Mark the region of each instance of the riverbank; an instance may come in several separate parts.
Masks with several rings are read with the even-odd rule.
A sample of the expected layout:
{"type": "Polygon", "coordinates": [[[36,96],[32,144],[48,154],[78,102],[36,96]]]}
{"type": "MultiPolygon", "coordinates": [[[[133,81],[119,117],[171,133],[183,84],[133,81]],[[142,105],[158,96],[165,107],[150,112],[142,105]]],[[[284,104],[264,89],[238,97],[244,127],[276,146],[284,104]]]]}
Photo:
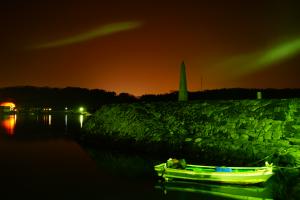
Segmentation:
{"type": "Polygon", "coordinates": [[[275,99],[271,100],[207,101],[175,102],[141,103],[108,105],[103,107],[88,119],[84,126],[85,132],[84,136],[85,140],[101,138],[105,138],[109,141],[117,141],[123,145],[133,146],[144,149],[146,151],[163,151],[163,149],[176,152],[184,152],[185,156],[197,160],[201,159],[202,162],[213,164],[228,164],[235,165],[262,164],[266,161],[272,162],[277,165],[294,167],[300,165],[300,99],[287,99],[283,100],[275,99]]]}

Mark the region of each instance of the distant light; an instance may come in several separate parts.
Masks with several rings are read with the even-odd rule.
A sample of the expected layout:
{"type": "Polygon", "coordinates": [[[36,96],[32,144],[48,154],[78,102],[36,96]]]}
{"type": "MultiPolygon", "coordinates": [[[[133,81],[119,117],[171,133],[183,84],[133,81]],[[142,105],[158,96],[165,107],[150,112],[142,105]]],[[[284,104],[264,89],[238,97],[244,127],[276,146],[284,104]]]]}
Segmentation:
{"type": "Polygon", "coordinates": [[[83,106],[82,108],[81,106],[79,109],[80,112],[83,112],[84,110],[83,106]]]}
{"type": "Polygon", "coordinates": [[[17,115],[9,115],[8,118],[7,118],[3,120],[2,119],[2,124],[1,124],[6,130],[7,134],[12,135],[14,134],[14,130],[16,125],[17,115]]]}
{"type": "Polygon", "coordinates": [[[65,106],[65,110],[68,110],[67,106],[66,108],[65,106]]]}
{"type": "Polygon", "coordinates": [[[1,104],[0,102],[0,106],[7,107],[9,107],[10,111],[13,111],[15,108],[16,107],[14,103],[10,102],[2,102],[1,104]]]}

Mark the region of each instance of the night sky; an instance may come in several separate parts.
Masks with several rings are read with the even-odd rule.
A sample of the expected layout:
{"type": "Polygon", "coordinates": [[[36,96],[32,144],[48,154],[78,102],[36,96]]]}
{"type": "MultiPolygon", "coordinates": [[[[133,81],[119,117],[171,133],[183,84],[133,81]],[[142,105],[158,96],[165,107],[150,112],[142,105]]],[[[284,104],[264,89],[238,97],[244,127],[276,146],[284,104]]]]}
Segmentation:
{"type": "Polygon", "coordinates": [[[165,93],[178,90],[181,61],[185,61],[189,91],[225,88],[300,88],[300,1],[276,0],[204,0],[158,1],[154,0],[124,1],[68,1],[45,0],[41,1],[25,0],[1,0],[0,5],[0,64],[1,68],[0,77],[0,87],[29,85],[34,86],[65,87],[70,86],[87,88],[130,93],[135,95],[165,93]]]}

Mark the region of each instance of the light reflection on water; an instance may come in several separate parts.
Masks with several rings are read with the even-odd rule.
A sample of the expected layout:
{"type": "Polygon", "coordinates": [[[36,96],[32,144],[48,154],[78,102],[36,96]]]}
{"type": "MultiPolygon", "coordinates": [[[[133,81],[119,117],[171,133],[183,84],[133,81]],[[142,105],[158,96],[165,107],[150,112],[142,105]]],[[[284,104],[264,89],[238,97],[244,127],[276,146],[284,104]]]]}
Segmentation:
{"type": "MultiPolygon", "coordinates": [[[[84,123],[85,119],[85,115],[63,114],[41,115],[19,114],[17,122],[14,115],[0,116],[0,176],[1,184],[0,195],[0,199],[20,199],[28,197],[39,197],[34,199],[122,199],[126,199],[135,196],[139,199],[159,199],[153,189],[153,184],[147,180],[143,183],[128,179],[115,175],[115,171],[111,171],[104,167],[100,169],[97,167],[95,162],[87,152],[75,141],[70,137],[66,137],[65,131],[66,125],[70,135],[76,131],[80,130],[84,123]],[[13,137],[4,137],[13,132],[13,137]]],[[[115,164],[113,157],[109,156],[106,164],[111,167],[110,163],[115,164]]],[[[144,169],[142,165],[138,168],[144,169]]]]}
{"type": "Polygon", "coordinates": [[[13,135],[14,133],[15,128],[17,120],[17,115],[8,115],[3,118],[5,119],[3,119],[1,124],[4,129],[5,129],[7,134],[9,135],[13,135]]]}
{"type": "Polygon", "coordinates": [[[156,189],[161,190],[166,197],[170,193],[176,193],[180,192],[207,195],[216,199],[257,199],[272,200],[272,192],[270,187],[262,187],[254,185],[237,185],[215,184],[209,183],[193,182],[178,180],[173,180],[166,182],[158,182],[155,186],[156,189]]]}
{"type": "MultiPolygon", "coordinates": [[[[37,140],[35,136],[43,134],[45,130],[50,130],[50,135],[55,135],[57,131],[63,132],[67,130],[71,132],[75,129],[82,129],[86,116],[82,115],[63,114],[59,115],[14,115],[0,116],[0,135],[9,135],[14,137],[3,137],[0,141],[0,163],[5,163],[5,165],[0,165],[0,171],[8,171],[7,180],[14,184],[20,181],[19,188],[29,183],[24,179],[30,171],[30,176],[32,192],[40,191],[40,193],[47,192],[55,188],[54,194],[64,188],[66,194],[76,196],[78,191],[83,190],[82,198],[89,192],[90,188],[94,187],[90,194],[94,197],[99,194],[106,193],[108,199],[121,199],[121,197],[132,197],[133,194],[143,199],[168,199],[172,200],[181,199],[235,199],[233,198],[216,198],[216,195],[211,195],[211,191],[218,192],[243,192],[244,187],[238,188],[215,186],[210,187],[206,184],[202,189],[192,185],[187,186],[180,183],[165,184],[162,189],[160,184],[155,190],[153,180],[149,177],[152,173],[153,165],[147,157],[137,157],[130,155],[116,155],[107,150],[100,152],[93,150],[88,151],[89,155],[98,163],[98,169],[94,169],[94,164],[86,153],[77,143],[71,140],[59,140],[47,137],[41,137],[37,140]],[[19,135],[27,140],[10,140],[19,135]],[[80,177],[74,185],[78,184],[81,187],[70,186],[79,175],[80,177]],[[114,198],[115,192],[115,188],[118,188],[118,196],[114,198]],[[19,168],[14,168],[14,166],[23,166],[19,168]],[[135,177],[143,177],[139,180],[135,177]],[[87,187],[84,183],[90,183],[87,187]],[[49,187],[42,187],[43,184],[49,187]],[[55,186],[61,184],[62,187],[55,186]],[[166,189],[167,194],[164,194],[166,189]],[[37,134],[33,133],[35,130],[37,134]]],[[[261,198],[272,198],[268,193],[263,193],[261,198]]],[[[3,174],[0,173],[0,180],[3,180],[3,174]]],[[[243,199],[248,198],[244,193],[243,199]]],[[[250,188],[246,188],[248,193],[250,188]]]]}
{"type": "Polygon", "coordinates": [[[80,128],[84,127],[83,126],[83,120],[84,118],[82,114],[80,114],[79,118],[80,128]]]}
{"type": "Polygon", "coordinates": [[[43,122],[46,126],[47,125],[51,126],[52,120],[52,115],[48,114],[50,115],[43,115],[43,122]]]}
{"type": "Polygon", "coordinates": [[[7,135],[14,135],[16,127],[25,125],[26,126],[42,125],[44,128],[49,127],[47,128],[56,127],[63,127],[63,129],[59,128],[57,128],[65,131],[67,131],[69,127],[69,126],[75,128],[73,127],[77,127],[82,130],[85,119],[85,116],[81,114],[79,115],[58,114],[58,115],[54,114],[32,115],[25,115],[21,114],[7,115],[0,114],[0,128],[2,128],[7,135]],[[17,118],[20,118],[19,122],[17,122],[17,118]]]}
{"type": "Polygon", "coordinates": [[[64,118],[65,126],[66,129],[68,125],[68,115],[66,114],[64,118]]]}

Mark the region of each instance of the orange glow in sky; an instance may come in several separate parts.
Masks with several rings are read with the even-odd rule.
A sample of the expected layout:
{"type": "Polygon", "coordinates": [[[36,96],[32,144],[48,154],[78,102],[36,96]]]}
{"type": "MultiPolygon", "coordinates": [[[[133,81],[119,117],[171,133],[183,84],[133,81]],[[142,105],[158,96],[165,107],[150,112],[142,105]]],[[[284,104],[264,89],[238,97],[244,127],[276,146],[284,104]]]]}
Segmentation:
{"type": "Polygon", "coordinates": [[[146,0],[140,1],[123,1],[119,0],[86,2],[77,0],[73,2],[45,0],[41,3],[25,3],[11,0],[0,6],[0,18],[5,26],[0,33],[0,66],[5,66],[0,72],[0,87],[21,86],[78,87],[128,93],[138,96],[151,93],[165,93],[178,90],[179,82],[180,64],[184,61],[186,65],[188,91],[228,88],[300,88],[300,80],[298,76],[300,72],[299,64],[300,54],[298,50],[284,59],[280,59],[275,51],[279,44],[286,44],[300,37],[299,17],[300,18],[299,6],[283,1],[277,1],[273,2],[257,0],[246,1],[236,0],[194,1],[195,0],[177,1],[146,0]],[[277,57],[271,61],[255,64],[267,57],[277,57]]]}

